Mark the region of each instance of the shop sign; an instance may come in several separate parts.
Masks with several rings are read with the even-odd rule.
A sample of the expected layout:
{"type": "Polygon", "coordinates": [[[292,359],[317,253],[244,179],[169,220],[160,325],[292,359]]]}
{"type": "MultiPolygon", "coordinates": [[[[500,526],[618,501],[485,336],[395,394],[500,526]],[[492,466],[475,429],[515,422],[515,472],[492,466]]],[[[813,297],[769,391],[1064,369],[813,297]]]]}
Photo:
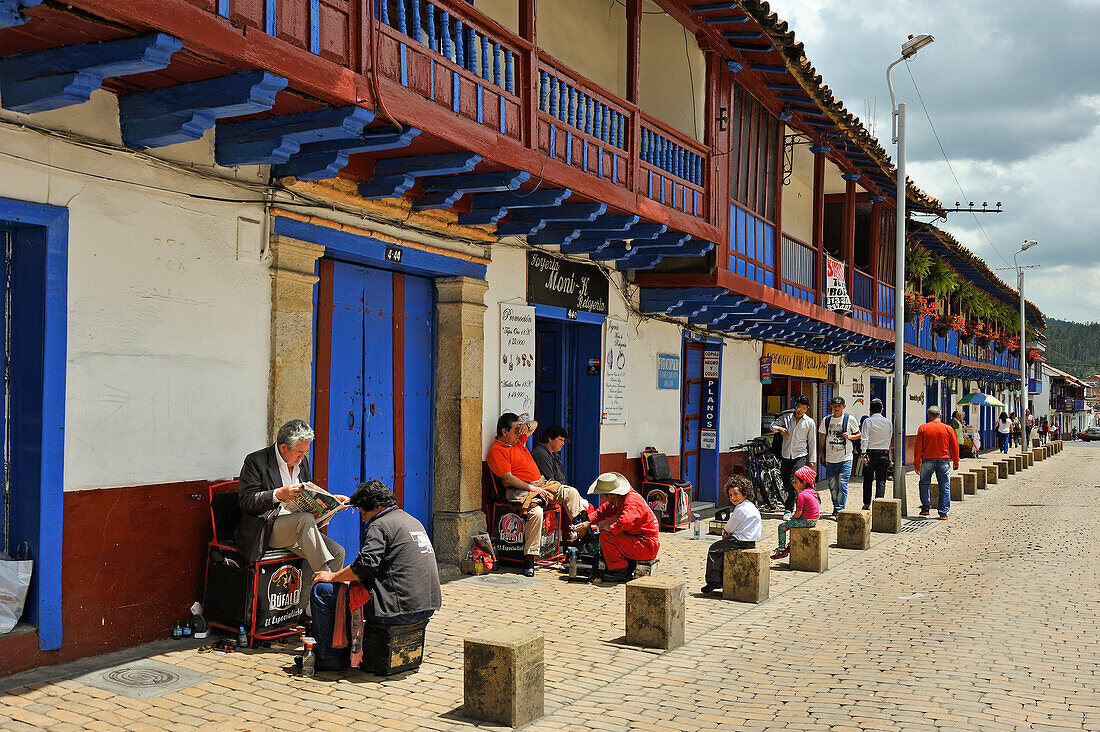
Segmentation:
{"type": "Polygon", "coordinates": [[[770,356],[762,356],[760,359],[760,378],[761,384],[766,385],[771,384],[772,380],[772,360],[770,356]]]}
{"type": "Polygon", "coordinates": [[[553,306],[565,309],[572,319],[576,319],[576,311],[584,311],[607,315],[608,311],[609,287],[608,279],[600,268],[592,264],[559,259],[537,251],[529,251],[527,273],[527,299],[529,303],[553,306]]]}
{"type": "Polygon", "coordinates": [[[605,321],[602,367],[603,371],[602,398],[602,423],[607,424],[626,424],[626,403],[627,340],[623,321],[609,319],[605,321]]]}
{"type": "Polygon", "coordinates": [[[700,428],[700,449],[711,450],[717,449],[717,434],[719,413],[720,383],[719,377],[721,352],[717,350],[705,350],[703,356],[703,375],[701,395],[702,401],[700,428]]]}
{"type": "Polygon", "coordinates": [[[660,390],[674,390],[679,389],[680,383],[680,354],[657,353],[657,388],[660,390]]]}
{"type": "Polygon", "coordinates": [[[512,412],[527,420],[533,417],[534,401],[535,310],[532,306],[501,303],[500,308],[500,359],[499,370],[500,392],[500,413],[512,412]]]}
{"type": "Polygon", "coordinates": [[[845,268],[844,263],[831,257],[827,256],[827,263],[825,299],[825,306],[828,310],[848,312],[852,310],[851,301],[846,287],[845,268]]]}
{"type": "Polygon", "coordinates": [[[852,378],[853,406],[858,405],[865,404],[866,386],[863,375],[852,378]]]}
{"type": "Polygon", "coordinates": [[[587,369],[586,374],[590,376],[596,376],[600,374],[600,359],[594,357],[587,360],[587,369]]]}
{"type": "Polygon", "coordinates": [[[827,354],[821,354],[796,348],[768,343],[764,343],[764,356],[771,356],[771,374],[776,375],[783,375],[814,379],[826,379],[828,375],[829,358],[827,354]]]}
{"type": "Polygon", "coordinates": [[[717,350],[706,350],[703,356],[703,379],[719,379],[720,360],[721,352],[717,350]]]}

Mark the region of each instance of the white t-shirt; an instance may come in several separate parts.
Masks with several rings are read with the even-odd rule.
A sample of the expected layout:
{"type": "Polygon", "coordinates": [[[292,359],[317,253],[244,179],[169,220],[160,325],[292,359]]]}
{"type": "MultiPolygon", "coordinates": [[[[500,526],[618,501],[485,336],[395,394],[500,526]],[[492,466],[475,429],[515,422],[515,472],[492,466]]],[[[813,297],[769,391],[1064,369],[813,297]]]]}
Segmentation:
{"type": "Polygon", "coordinates": [[[734,507],[724,528],[729,535],[742,541],[759,541],[762,536],[762,524],[760,512],[750,500],[745,500],[734,507]]]}
{"type": "Polygon", "coordinates": [[[859,432],[858,420],[854,416],[848,415],[842,415],[839,419],[830,415],[822,420],[818,433],[825,436],[825,463],[838,463],[847,461],[852,459],[853,451],[853,442],[843,437],[844,434],[854,435],[859,432]],[[846,430],[844,424],[847,420],[846,430]]]}
{"type": "Polygon", "coordinates": [[[1010,421],[1001,421],[999,418],[997,424],[997,429],[998,433],[1003,434],[1010,434],[1012,425],[1010,421]]]}

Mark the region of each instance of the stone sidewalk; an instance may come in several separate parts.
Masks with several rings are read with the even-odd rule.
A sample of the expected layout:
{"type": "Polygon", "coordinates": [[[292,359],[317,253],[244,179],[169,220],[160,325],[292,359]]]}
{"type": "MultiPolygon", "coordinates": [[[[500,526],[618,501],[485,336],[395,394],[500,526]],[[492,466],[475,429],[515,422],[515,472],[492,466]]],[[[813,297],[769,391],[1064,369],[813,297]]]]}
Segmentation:
{"type": "MultiPolygon", "coordinates": [[[[830,549],[830,570],[822,575],[789,572],[785,561],[773,563],[770,601],[756,607],[698,595],[706,549],[712,539],[692,541],[689,532],[663,534],[660,573],[687,581],[687,645],[665,654],[623,645],[623,587],[571,584],[551,570],[541,570],[532,582],[510,572],[446,583],[443,608],[428,627],[426,660],[418,672],[384,679],[358,672],[305,679],[292,675],[291,649],[196,654],[192,643],[165,641],[124,652],[0,680],[0,729],[209,729],[213,730],[336,729],[442,730],[474,726],[462,717],[462,638],[492,624],[536,625],[546,633],[546,715],[526,729],[670,730],[765,729],[1100,729],[1100,522],[1087,519],[1100,487],[1080,481],[1100,471],[1100,446],[1067,443],[1063,452],[954,505],[948,521],[917,521],[902,535],[873,535],[869,551],[830,549]],[[155,671],[188,686],[142,701],[98,688],[94,673],[141,658],[159,662],[155,671]]],[[[909,511],[917,512],[916,475],[908,475],[909,511]]],[[[778,519],[768,519],[762,546],[773,547],[778,519]]],[[[858,508],[862,491],[855,485],[848,504],[858,508]]],[[[963,461],[964,470],[994,458],[963,461]]],[[[820,521],[836,536],[832,521],[820,521]]]]}

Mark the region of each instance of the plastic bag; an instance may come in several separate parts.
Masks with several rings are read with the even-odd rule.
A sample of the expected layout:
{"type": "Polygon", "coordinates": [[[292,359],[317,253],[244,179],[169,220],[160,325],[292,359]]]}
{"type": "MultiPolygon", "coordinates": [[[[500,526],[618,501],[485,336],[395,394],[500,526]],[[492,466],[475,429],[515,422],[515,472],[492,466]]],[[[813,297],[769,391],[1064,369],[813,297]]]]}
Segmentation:
{"type": "Polygon", "coordinates": [[[27,558],[27,544],[23,543],[18,553],[19,559],[13,559],[0,551],[0,634],[10,632],[18,622],[22,615],[32,575],[33,561],[27,558]]]}

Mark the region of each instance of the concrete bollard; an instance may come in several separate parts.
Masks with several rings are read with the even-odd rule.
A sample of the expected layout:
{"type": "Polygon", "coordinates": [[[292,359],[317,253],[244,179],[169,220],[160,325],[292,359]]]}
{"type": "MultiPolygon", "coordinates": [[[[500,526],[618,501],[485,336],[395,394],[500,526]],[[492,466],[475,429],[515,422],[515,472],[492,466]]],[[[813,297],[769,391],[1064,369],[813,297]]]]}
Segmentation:
{"type": "Polygon", "coordinates": [[[1012,475],[1016,473],[1016,462],[1011,456],[1002,460],[1007,470],[1008,475],[1012,475]]]}
{"type": "Polygon", "coordinates": [[[826,529],[814,525],[814,527],[796,527],[791,530],[790,539],[790,560],[789,565],[792,570],[822,573],[828,569],[828,535],[826,529]]]}
{"type": "Polygon", "coordinates": [[[998,479],[1007,479],[1009,473],[1007,460],[1002,460],[995,461],[995,466],[997,470],[998,479]]]}
{"type": "Polygon", "coordinates": [[[871,530],[878,533],[885,533],[896,534],[900,532],[902,523],[901,500],[894,498],[877,498],[872,501],[871,522],[871,530]]]}
{"type": "Polygon", "coordinates": [[[987,485],[997,484],[999,478],[999,471],[997,466],[994,464],[983,466],[987,473],[987,485]]]}
{"type": "Polygon", "coordinates": [[[965,500],[963,475],[955,474],[950,476],[950,497],[952,502],[965,500]]]}
{"type": "Polygon", "coordinates": [[[670,650],[683,645],[685,638],[685,621],[686,587],[685,582],[663,577],[644,577],[628,582],[626,586],[626,643],[633,645],[670,650]]]}
{"type": "Polygon", "coordinates": [[[974,476],[977,489],[985,490],[987,486],[986,484],[987,478],[987,471],[983,468],[975,468],[970,471],[970,474],[974,476]]]}
{"type": "Polygon", "coordinates": [[[1034,453],[1031,451],[1026,451],[1024,455],[1026,462],[1027,467],[1031,468],[1034,464],[1034,453]]]}
{"type": "Polygon", "coordinates": [[[533,630],[505,627],[498,627],[464,639],[464,704],[462,714],[472,719],[517,727],[543,716],[545,683],[543,633],[533,630]]]}
{"type": "Polygon", "coordinates": [[[869,548],[870,544],[871,522],[871,512],[858,510],[841,510],[837,517],[837,546],[843,548],[864,550],[869,548]]]}
{"type": "Polygon", "coordinates": [[[971,495],[976,494],[977,487],[976,474],[971,472],[970,472],[960,474],[963,482],[963,490],[964,494],[971,495]]]}
{"type": "Polygon", "coordinates": [[[1036,446],[1032,451],[1033,458],[1037,461],[1041,461],[1045,458],[1045,454],[1041,446],[1036,446]]]}
{"type": "Polygon", "coordinates": [[[1015,469],[1017,473],[1023,471],[1025,468],[1025,461],[1022,455],[1014,455],[1013,458],[1015,465],[1015,469]]]}
{"type": "Polygon", "coordinates": [[[760,603],[768,599],[770,591],[770,555],[766,549],[755,548],[753,549],[729,550],[724,553],[722,595],[723,599],[741,602],[760,603]]]}

